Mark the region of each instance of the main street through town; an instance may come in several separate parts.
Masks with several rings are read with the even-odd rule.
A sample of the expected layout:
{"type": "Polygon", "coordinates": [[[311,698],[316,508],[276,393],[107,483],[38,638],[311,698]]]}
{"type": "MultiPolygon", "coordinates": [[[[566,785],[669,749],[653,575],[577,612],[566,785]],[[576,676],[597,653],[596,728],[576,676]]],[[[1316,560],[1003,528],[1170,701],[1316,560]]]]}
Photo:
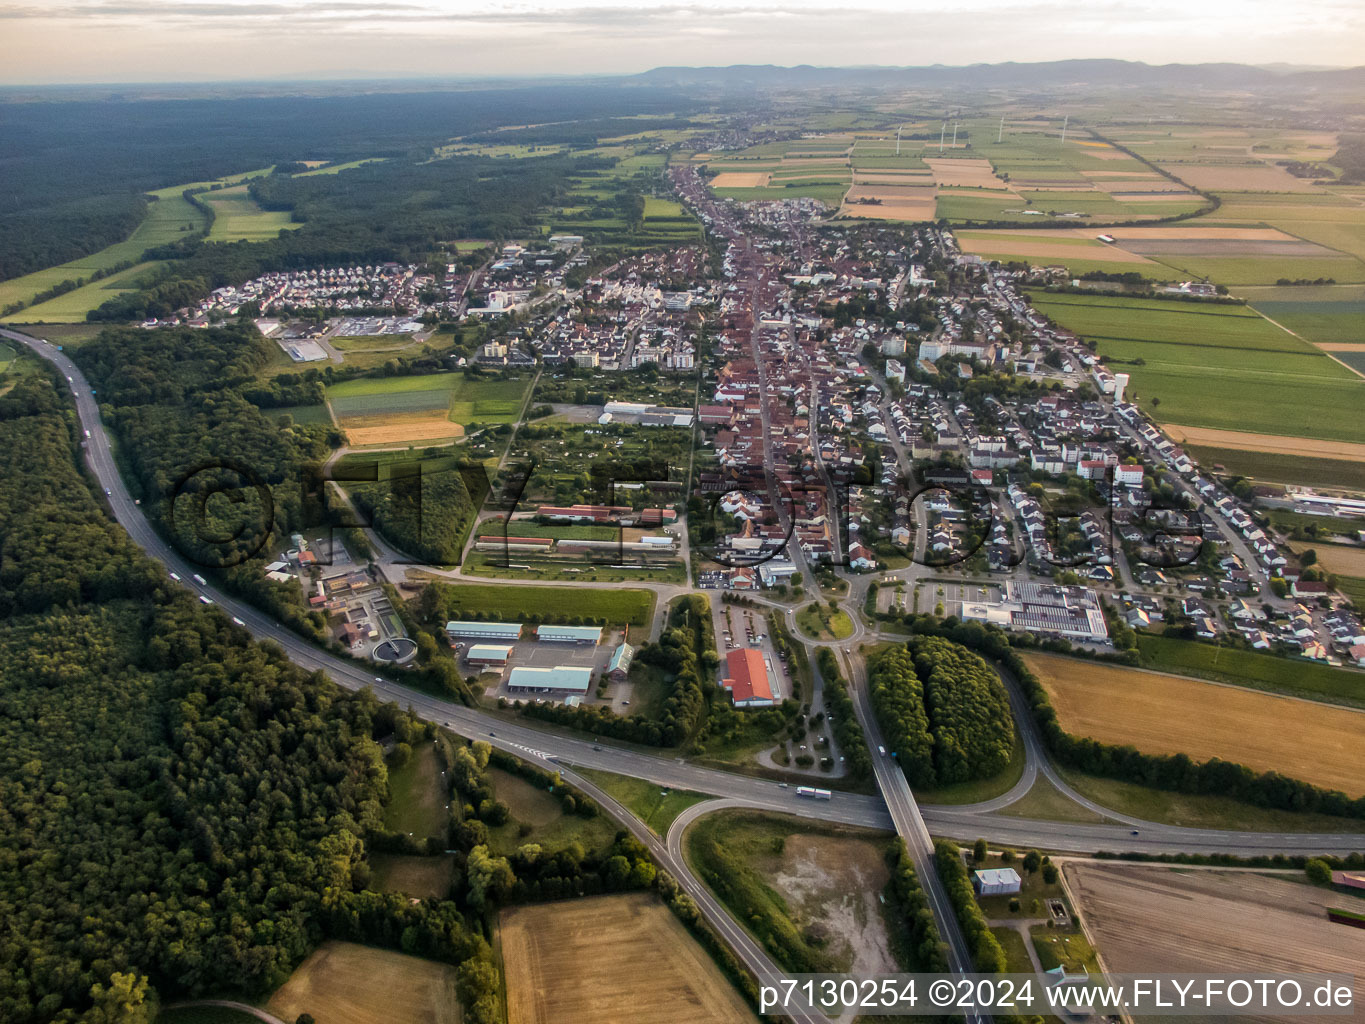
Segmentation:
{"type": "MultiPolygon", "coordinates": [[[[968,841],[981,835],[998,844],[1082,853],[1106,850],[1147,853],[1266,854],[1347,853],[1365,848],[1365,834],[1266,833],[1185,828],[1134,819],[1103,808],[1071,788],[1050,763],[1017,685],[1005,678],[1026,752],[1024,775],[1007,793],[979,804],[919,807],[895,761],[874,754],[881,741],[870,703],[861,644],[881,639],[861,621],[868,579],[854,576],[840,605],[855,625],[855,634],[836,648],[850,683],[858,716],[872,748],[878,795],[836,791],[828,801],[804,798],[785,783],[701,766],[651,749],[588,738],[482,711],[412,688],[378,673],[372,664],[333,655],[298,636],[267,615],[210,582],[197,582],[198,567],[187,560],[152,527],[126,486],[113,457],[95,395],[72,359],[52,344],[19,332],[0,328],[0,335],[22,344],[57,367],[69,383],[85,442],[86,461],[115,519],[141,548],[199,597],[212,602],[257,639],[277,645],[298,667],[323,673],[347,690],[370,689],[380,700],[393,701],[458,734],[559,769],[629,827],[697,903],[705,916],[760,980],[782,972],[691,873],[682,855],[679,825],[662,841],[606,792],[572,770],[578,767],[597,769],[724,799],[728,804],[898,832],[910,849],[956,971],[971,970],[971,958],[932,863],[931,833],[968,841]],[[1112,823],[1096,824],[1030,820],[997,813],[1023,796],[1040,774],[1069,799],[1112,823]]],[[[679,588],[647,584],[664,604],[679,588]]],[[[823,1017],[797,1015],[797,1020],[814,1024],[823,1017]]],[[[653,635],[657,636],[662,620],[656,616],[653,635]]],[[[704,812],[695,809],[681,824],[704,812]]],[[[782,608],[792,626],[791,608],[782,608]]]]}

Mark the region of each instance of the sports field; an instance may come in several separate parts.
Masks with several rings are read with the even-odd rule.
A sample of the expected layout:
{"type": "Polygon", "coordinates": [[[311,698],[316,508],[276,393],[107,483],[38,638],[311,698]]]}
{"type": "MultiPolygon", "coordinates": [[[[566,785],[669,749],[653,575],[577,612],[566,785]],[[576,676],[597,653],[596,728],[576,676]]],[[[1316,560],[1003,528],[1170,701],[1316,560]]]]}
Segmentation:
{"type": "Polygon", "coordinates": [[[1355,797],[1365,795],[1365,779],[1359,771],[1359,754],[1365,734],[1365,712],[1192,679],[1064,657],[1030,654],[1025,658],[1046,689],[1062,727],[1069,733],[1116,745],[1130,745],[1147,754],[1186,754],[1197,762],[1216,758],[1239,763],[1259,771],[1273,771],[1355,797]]]}
{"type": "Polygon", "coordinates": [[[1130,374],[1130,397],[1158,422],[1186,427],[1354,443],[1365,442],[1365,421],[1358,413],[1365,400],[1365,380],[1309,343],[1280,328],[1246,307],[1167,300],[1140,300],[1104,295],[1034,295],[1034,305],[1062,326],[1097,343],[1097,352],[1113,370],[1130,374]]]}
{"type": "Polygon", "coordinates": [[[270,999],[265,1008],[283,1020],[292,1022],[305,1013],[326,1024],[389,1024],[398,1020],[408,1024],[458,1024],[461,1014],[455,988],[456,971],[454,966],[353,943],[328,941],[304,961],[270,999]]]}
{"type": "Polygon", "coordinates": [[[640,1021],[688,1020],[689,1024],[748,1024],[756,1019],[748,1005],[679,921],[654,895],[632,893],[510,908],[500,914],[498,934],[506,978],[508,1024],[635,1024],[640,1021]]]}
{"type": "Polygon", "coordinates": [[[634,627],[649,627],[654,611],[657,596],[651,590],[598,587],[521,586],[508,584],[460,584],[441,584],[442,593],[453,615],[467,617],[482,614],[496,620],[528,620],[540,615],[594,618],[604,618],[611,624],[628,624],[634,627]]]}

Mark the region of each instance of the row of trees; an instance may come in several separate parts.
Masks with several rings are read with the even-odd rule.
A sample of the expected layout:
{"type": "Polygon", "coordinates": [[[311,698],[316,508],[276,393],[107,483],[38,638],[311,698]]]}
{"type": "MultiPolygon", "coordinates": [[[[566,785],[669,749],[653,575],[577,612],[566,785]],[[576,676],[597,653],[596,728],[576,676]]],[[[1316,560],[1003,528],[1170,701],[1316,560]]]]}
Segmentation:
{"type": "Polygon", "coordinates": [[[975,970],[984,973],[1005,973],[1007,969],[1006,954],[991,930],[976,898],[958,846],[947,840],[936,840],[935,845],[935,864],[968,946],[975,970]]]}
{"type": "Polygon", "coordinates": [[[891,877],[888,883],[888,892],[904,928],[907,958],[914,972],[941,973],[948,970],[947,947],[942,940],[926,895],[922,889],[903,839],[896,838],[890,858],[891,864],[891,877]]]}
{"type": "Polygon", "coordinates": [[[863,730],[857,719],[853,702],[835,656],[830,648],[821,646],[818,651],[817,664],[823,683],[823,700],[835,739],[846,760],[845,764],[849,777],[855,780],[866,779],[872,772],[871,756],[863,730]]]}

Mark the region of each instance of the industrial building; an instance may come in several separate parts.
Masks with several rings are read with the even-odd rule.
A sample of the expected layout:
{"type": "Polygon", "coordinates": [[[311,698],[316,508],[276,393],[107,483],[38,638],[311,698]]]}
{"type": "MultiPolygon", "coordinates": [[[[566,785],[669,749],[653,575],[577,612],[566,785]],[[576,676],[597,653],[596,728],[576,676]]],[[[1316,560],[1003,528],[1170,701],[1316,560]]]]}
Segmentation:
{"type": "Polygon", "coordinates": [[[484,622],[462,620],[446,622],[445,631],[449,638],[472,638],[480,640],[514,640],[519,639],[523,624],[519,622],[484,622]]]}
{"type": "Polygon", "coordinates": [[[505,666],[510,659],[513,649],[511,645],[477,643],[469,647],[465,655],[467,662],[472,665],[500,667],[505,666]]]}
{"type": "Polygon", "coordinates": [[[767,669],[761,651],[748,648],[731,650],[727,656],[727,672],[720,684],[730,692],[735,707],[753,707],[770,706],[776,703],[767,669]]]}
{"type": "Polygon", "coordinates": [[[510,694],[546,694],[559,697],[586,694],[591,684],[592,667],[558,666],[552,668],[518,667],[512,669],[509,675],[506,688],[510,694]]]}
{"type": "Polygon", "coordinates": [[[1021,887],[1021,877],[1013,868],[980,869],[973,872],[973,884],[977,894],[982,896],[1019,894],[1021,887]]]}
{"type": "Polygon", "coordinates": [[[607,678],[613,683],[622,683],[628,678],[629,669],[635,655],[635,649],[627,643],[623,642],[614,651],[606,669],[607,678]]]}
{"type": "Polygon", "coordinates": [[[994,624],[1004,629],[1025,631],[1046,636],[1060,636],[1071,640],[1102,643],[1108,641],[1107,628],[1098,595],[1093,589],[1077,586],[1063,586],[1010,580],[1005,583],[1005,595],[999,602],[966,602],[962,604],[961,618],[965,621],[976,621],[994,624]]]}
{"type": "Polygon", "coordinates": [[[602,627],[563,626],[541,625],[536,628],[536,636],[538,641],[597,645],[601,641],[602,627]]]}

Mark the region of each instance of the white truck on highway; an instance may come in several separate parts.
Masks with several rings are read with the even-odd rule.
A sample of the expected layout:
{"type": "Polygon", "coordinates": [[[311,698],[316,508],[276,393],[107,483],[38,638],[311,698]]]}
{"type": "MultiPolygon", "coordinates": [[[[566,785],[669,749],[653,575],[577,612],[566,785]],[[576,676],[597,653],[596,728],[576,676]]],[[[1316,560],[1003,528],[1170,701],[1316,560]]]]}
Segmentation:
{"type": "Polygon", "coordinates": [[[828,800],[832,798],[832,792],[826,789],[822,789],[806,786],[801,786],[796,789],[797,796],[817,799],[828,800]]]}
{"type": "Polygon", "coordinates": [[[206,585],[206,579],[198,574],[193,574],[192,579],[198,584],[202,586],[206,585]]]}

